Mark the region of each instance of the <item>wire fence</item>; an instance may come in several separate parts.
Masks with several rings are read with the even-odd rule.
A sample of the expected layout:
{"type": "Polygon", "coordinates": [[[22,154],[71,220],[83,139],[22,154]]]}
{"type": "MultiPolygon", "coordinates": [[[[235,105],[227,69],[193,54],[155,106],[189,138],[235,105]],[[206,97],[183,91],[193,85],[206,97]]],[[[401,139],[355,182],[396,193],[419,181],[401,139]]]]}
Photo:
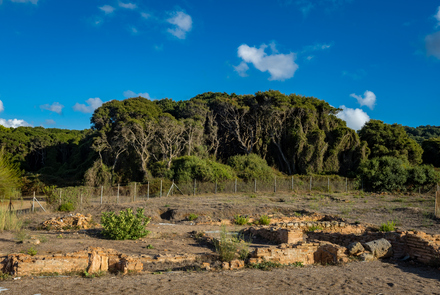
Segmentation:
{"type": "MultiPolygon", "coordinates": [[[[153,179],[144,183],[139,183],[135,182],[110,186],[91,187],[83,186],[59,188],[55,188],[50,193],[50,197],[46,194],[46,200],[50,199],[49,203],[56,204],[73,203],[71,204],[83,206],[93,204],[108,204],[127,203],[175,195],[190,196],[212,194],[230,194],[287,193],[291,192],[300,193],[311,193],[315,192],[328,193],[355,192],[364,191],[363,183],[357,179],[348,178],[317,176],[294,176],[290,177],[278,177],[271,180],[257,180],[245,181],[238,179],[214,182],[200,182],[194,179],[192,182],[180,183],[165,179],[153,179]]],[[[430,187],[419,188],[415,192],[422,194],[435,194],[439,189],[438,184],[430,187]]]]}

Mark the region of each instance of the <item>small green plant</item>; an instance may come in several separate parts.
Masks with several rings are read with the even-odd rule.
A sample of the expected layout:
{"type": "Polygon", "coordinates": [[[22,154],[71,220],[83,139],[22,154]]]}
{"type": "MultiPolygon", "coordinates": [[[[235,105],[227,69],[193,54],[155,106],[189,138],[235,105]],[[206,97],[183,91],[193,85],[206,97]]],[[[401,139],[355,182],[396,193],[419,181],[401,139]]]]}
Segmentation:
{"type": "Polygon", "coordinates": [[[37,254],[37,250],[35,249],[33,248],[35,247],[32,247],[28,249],[27,252],[28,255],[35,256],[37,254]]]}
{"type": "Polygon", "coordinates": [[[170,207],[170,205],[169,204],[165,204],[164,207],[170,207]]]}
{"type": "Polygon", "coordinates": [[[295,212],[293,213],[294,217],[301,217],[302,215],[302,214],[298,212],[295,212]]]}
{"type": "Polygon", "coordinates": [[[249,218],[245,216],[237,215],[235,215],[234,219],[234,223],[238,225],[245,225],[249,222],[249,218]]]}
{"type": "Polygon", "coordinates": [[[263,215],[259,218],[258,223],[261,225],[269,225],[271,220],[267,215],[263,215]]]}
{"type": "Polygon", "coordinates": [[[191,221],[195,220],[199,217],[197,216],[199,215],[192,213],[188,216],[188,220],[191,221]]]}
{"type": "Polygon", "coordinates": [[[250,263],[249,268],[259,269],[265,271],[269,271],[275,268],[278,268],[286,266],[282,264],[277,262],[267,261],[265,260],[259,263],[251,264],[250,263]]]}
{"type": "Polygon", "coordinates": [[[252,194],[248,197],[252,198],[256,198],[256,195],[254,194],[252,194]]]}
{"type": "Polygon", "coordinates": [[[40,235],[39,238],[38,238],[41,243],[44,243],[48,241],[48,238],[46,236],[42,235],[40,235]]]}
{"type": "Polygon", "coordinates": [[[68,202],[69,203],[65,203],[61,204],[58,208],[58,211],[66,212],[70,212],[75,210],[75,206],[72,203],[68,202]]]}
{"type": "Polygon", "coordinates": [[[111,239],[118,240],[122,240],[129,239],[133,240],[141,238],[145,236],[151,232],[145,228],[150,221],[150,218],[145,216],[143,208],[138,208],[135,215],[130,207],[125,210],[119,211],[119,215],[117,215],[113,212],[102,212],[101,223],[104,229],[103,231],[103,235],[111,239]]]}
{"type": "Polygon", "coordinates": [[[64,237],[62,236],[64,235],[60,234],[55,237],[61,239],[64,237]]]}
{"type": "Polygon", "coordinates": [[[28,231],[22,229],[18,231],[15,234],[15,239],[19,242],[23,243],[25,241],[23,240],[29,239],[30,236],[29,235],[28,231]]]}
{"type": "Polygon", "coordinates": [[[224,262],[228,262],[232,260],[236,257],[237,251],[240,260],[246,260],[249,256],[249,249],[250,241],[246,241],[242,236],[228,237],[230,236],[227,231],[225,225],[222,225],[220,235],[220,240],[214,240],[214,244],[216,251],[219,255],[220,260],[224,262]]]}
{"type": "Polygon", "coordinates": [[[11,276],[7,273],[3,273],[1,270],[0,272],[0,281],[9,279],[10,277],[11,276]]]}
{"type": "Polygon", "coordinates": [[[149,244],[144,248],[149,249],[154,249],[154,246],[151,244],[149,244]]]}
{"type": "Polygon", "coordinates": [[[82,274],[84,277],[89,278],[101,277],[105,275],[106,273],[105,271],[101,271],[101,270],[95,273],[90,273],[86,271],[88,270],[84,270],[84,272],[82,274]]]}
{"type": "Polygon", "coordinates": [[[321,226],[317,225],[313,225],[311,226],[306,230],[309,232],[313,232],[317,230],[322,230],[323,228],[321,226]]]}
{"type": "Polygon", "coordinates": [[[382,223],[379,230],[383,232],[387,232],[394,231],[396,225],[394,221],[387,221],[387,223],[382,223]]]}

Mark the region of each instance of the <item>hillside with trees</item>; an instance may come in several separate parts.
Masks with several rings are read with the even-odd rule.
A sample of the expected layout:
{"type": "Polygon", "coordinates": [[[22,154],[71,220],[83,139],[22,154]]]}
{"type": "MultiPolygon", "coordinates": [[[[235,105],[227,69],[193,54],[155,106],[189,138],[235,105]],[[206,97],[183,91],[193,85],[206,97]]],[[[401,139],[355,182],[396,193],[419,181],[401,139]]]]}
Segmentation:
{"type": "MultiPolygon", "coordinates": [[[[14,128],[0,127],[0,141],[10,159],[20,167],[28,179],[36,179],[44,183],[62,185],[66,183],[93,185],[110,184],[134,181],[145,181],[153,177],[163,177],[180,181],[188,181],[195,179],[202,181],[219,181],[238,177],[247,180],[255,178],[270,178],[276,175],[313,174],[369,178],[366,176],[390,177],[374,173],[387,167],[403,165],[406,177],[402,184],[424,185],[436,180],[438,176],[431,166],[418,166],[436,156],[423,157],[423,148],[412,139],[401,125],[389,125],[377,120],[371,120],[358,133],[347,127],[344,121],[335,116],[340,110],[319,99],[293,94],[287,95],[273,90],[247,95],[207,92],[185,101],[176,101],[167,98],[152,101],[141,97],[110,101],[95,110],[91,118],[91,129],[83,131],[24,127],[14,128]]],[[[435,140],[425,146],[429,153],[438,156],[438,144],[435,140]]],[[[369,181],[372,189],[395,189],[385,185],[378,185],[378,179],[369,181]]],[[[437,165],[437,159],[431,163],[437,165]]]]}

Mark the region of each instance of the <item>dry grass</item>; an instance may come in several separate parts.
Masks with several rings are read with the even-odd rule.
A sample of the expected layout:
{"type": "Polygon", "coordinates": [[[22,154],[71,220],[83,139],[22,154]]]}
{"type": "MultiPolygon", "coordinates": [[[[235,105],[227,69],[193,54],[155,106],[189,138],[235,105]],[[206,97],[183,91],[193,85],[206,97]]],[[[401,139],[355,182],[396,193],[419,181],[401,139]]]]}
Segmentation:
{"type": "Polygon", "coordinates": [[[6,230],[10,230],[15,231],[20,230],[23,224],[22,220],[19,218],[15,212],[11,212],[9,211],[5,208],[0,207],[0,232],[6,230]]]}

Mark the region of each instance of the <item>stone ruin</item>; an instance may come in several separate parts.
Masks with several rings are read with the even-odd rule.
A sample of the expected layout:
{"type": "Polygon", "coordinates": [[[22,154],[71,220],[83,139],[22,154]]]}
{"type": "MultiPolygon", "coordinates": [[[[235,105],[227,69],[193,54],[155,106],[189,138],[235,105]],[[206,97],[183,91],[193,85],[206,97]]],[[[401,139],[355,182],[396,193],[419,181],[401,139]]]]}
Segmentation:
{"type": "MultiPolygon", "coordinates": [[[[300,263],[305,265],[318,263],[323,264],[343,263],[349,261],[350,257],[367,261],[380,258],[387,258],[408,260],[409,259],[425,264],[440,265],[440,235],[430,235],[422,232],[412,231],[398,231],[385,233],[374,231],[370,228],[357,224],[351,224],[341,221],[288,221],[269,226],[254,226],[243,230],[242,234],[255,238],[260,237],[275,245],[259,245],[250,253],[250,257],[247,263],[259,263],[265,261],[287,264],[300,263]]],[[[215,254],[207,255],[182,254],[174,255],[126,255],[111,249],[95,248],[89,248],[73,253],[45,255],[10,254],[6,256],[0,257],[0,271],[16,275],[32,275],[42,273],[55,273],[84,272],[93,273],[101,271],[120,272],[124,273],[143,271],[150,269],[163,269],[165,264],[168,268],[191,264],[198,264],[208,270],[212,267],[211,262],[219,259],[215,254]]],[[[222,269],[239,269],[245,267],[245,261],[234,260],[222,264],[222,269]]],[[[77,214],[68,220],[70,225],[77,225],[76,221],[86,220],[77,214]]],[[[205,241],[211,242],[215,239],[204,234],[205,241]]],[[[65,220],[54,220],[63,224],[65,220]]],[[[82,222],[81,226],[88,225],[82,222]]]]}

